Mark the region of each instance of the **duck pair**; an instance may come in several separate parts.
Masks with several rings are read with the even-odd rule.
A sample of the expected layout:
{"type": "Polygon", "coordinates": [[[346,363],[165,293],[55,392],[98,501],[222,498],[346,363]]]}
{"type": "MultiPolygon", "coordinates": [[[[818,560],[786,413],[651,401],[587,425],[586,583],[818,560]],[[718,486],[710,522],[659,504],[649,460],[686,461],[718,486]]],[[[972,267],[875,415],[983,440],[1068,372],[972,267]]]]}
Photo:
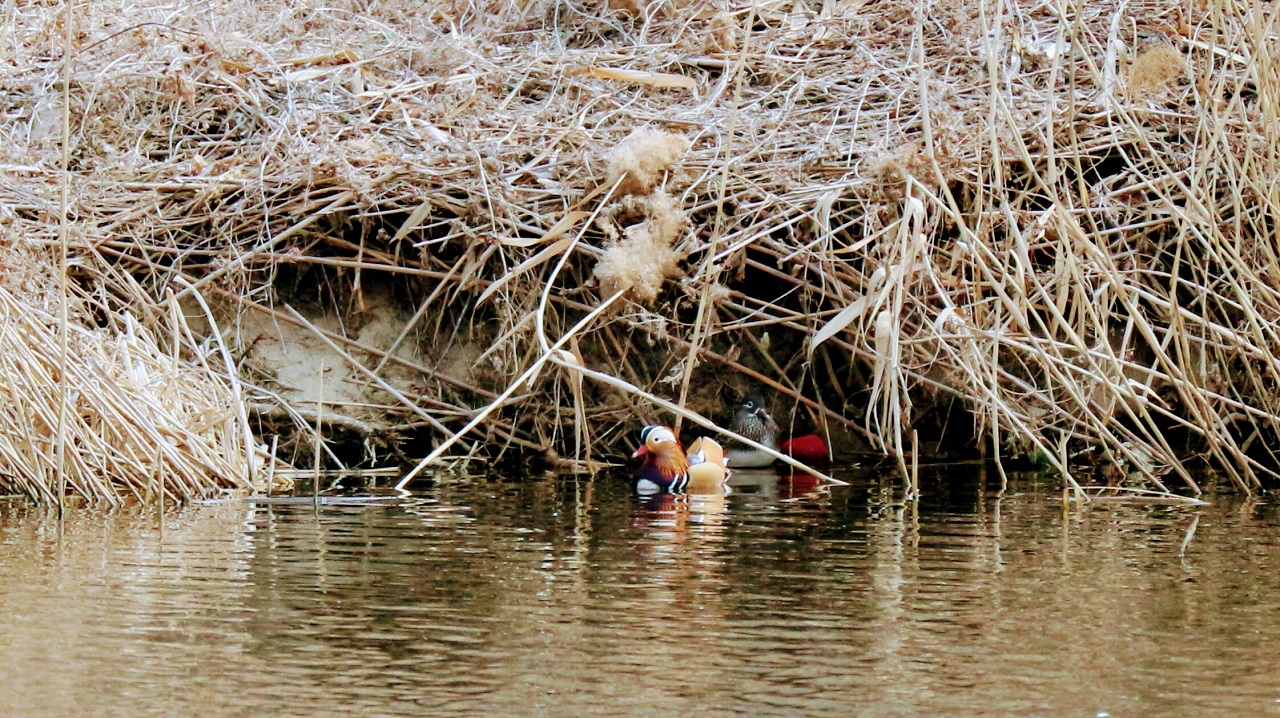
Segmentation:
{"type": "MultiPolygon", "coordinates": [[[[672,430],[666,426],[653,425],[643,428],[641,435],[642,445],[633,453],[632,459],[644,459],[636,474],[636,488],[639,493],[726,493],[730,464],[743,468],[771,466],[775,460],[774,456],[762,450],[750,448],[735,448],[726,453],[719,443],[706,436],[697,438],[686,449],[682,449],[672,430]]],[[[733,430],[746,438],[810,464],[824,464],[830,459],[826,443],[816,434],[794,437],[778,444],[777,439],[779,429],[758,396],[747,396],[739,407],[733,422],[733,430]]]]}

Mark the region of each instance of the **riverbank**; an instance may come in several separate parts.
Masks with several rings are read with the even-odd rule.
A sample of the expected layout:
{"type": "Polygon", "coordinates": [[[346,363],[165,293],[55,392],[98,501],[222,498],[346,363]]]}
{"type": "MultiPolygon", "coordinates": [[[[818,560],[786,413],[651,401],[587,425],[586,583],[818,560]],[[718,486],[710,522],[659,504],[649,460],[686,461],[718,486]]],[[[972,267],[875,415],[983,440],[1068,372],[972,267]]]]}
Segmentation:
{"type": "MultiPolygon", "coordinates": [[[[1206,464],[1249,492],[1275,481],[1280,302],[1273,180],[1278,171],[1276,25],[1251,3],[1110,2],[1057,6],[793,0],[724,6],[708,2],[330,4],[217,2],[192,7],[94,2],[10,14],[0,79],[11,109],[0,127],[0,252],[41,253],[55,271],[65,241],[78,326],[123,336],[134,320],[153,354],[175,358],[228,409],[220,455],[242,457],[235,468],[175,494],[185,498],[262,485],[273,466],[413,466],[482,411],[486,418],[443,456],[569,467],[621,453],[642,421],[672,421],[653,396],[724,422],[724,405],[745,389],[766,388],[787,420],[837,432],[908,470],[912,456],[983,455],[1051,463],[1073,482],[1198,493],[1191,469],[1206,464]]],[[[0,487],[49,497],[54,424],[6,434],[15,458],[42,462],[43,489],[0,477],[0,487]]],[[[38,379],[16,416],[52,416],[62,394],[38,379]]],[[[93,466],[108,484],[76,483],[72,490],[113,500],[129,491],[112,469],[93,466]]],[[[111,445],[120,457],[154,453],[155,435],[138,431],[111,445]]],[[[3,378],[10,395],[32,376],[12,367],[3,378]]],[[[100,412],[102,400],[81,392],[77,411],[100,412]]],[[[48,290],[17,299],[40,305],[48,290]]],[[[153,414],[122,419],[146,427],[153,414]]]]}

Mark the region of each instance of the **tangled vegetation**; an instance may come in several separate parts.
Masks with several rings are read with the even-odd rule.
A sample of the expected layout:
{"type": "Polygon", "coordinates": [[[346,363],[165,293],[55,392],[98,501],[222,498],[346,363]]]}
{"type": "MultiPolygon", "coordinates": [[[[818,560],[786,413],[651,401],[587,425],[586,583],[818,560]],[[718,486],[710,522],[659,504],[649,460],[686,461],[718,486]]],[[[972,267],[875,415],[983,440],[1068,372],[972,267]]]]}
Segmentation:
{"type": "MultiPolygon", "coordinates": [[[[0,257],[39,257],[52,277],[66,246],[74,336],[103,336],[58,346],[56,312],[39,321],[43,334],[14,329],[50,299],[46,289],[4,294],[5,342],[85,365],[125,333],[168,379],[142,383],[162,394],[192,383],[218,423],[197,419],[170,446],[239,459],[219,467],[186,458],[211,484],[172,490],[182,497],[263,481],[272,436],[282,435],[275,462],[308,465],[318,427],[331,465],[511,454],[595,458],[632,440],[628,430],[677,404],[686,420],[715,415],[733,392],[763,386],[793,415],[906,465],[911,455],[1032,457],[1053,463],[1071,483],[1199,492],[1194,472],[1206,464],[1249,492],[1276,478],[1280,404],[1280,193],[1280,34],[1276,14],[1245,0],[866,2],[862,0],[573,0],[275,3],[85,2],[6,10],[0,71],[0,257]]],[[[52,425],[29,421],[64,399],[8,350],[0,387],[8,393],[1,484],[47,496],[52,425]]],[[[153,432],[91,430],[130,464],[83,460],[74,489],[108,499],[169,475],[178,454],[156,464],[153,432]]],[[[176,414],[157,405],[96,424],[147,427],[176,414]]],[[[119,399],[80,393],[73,406],[84,417],[119,399]]],[[[93,380],[68,373],[72,393],[93,380]]]]}

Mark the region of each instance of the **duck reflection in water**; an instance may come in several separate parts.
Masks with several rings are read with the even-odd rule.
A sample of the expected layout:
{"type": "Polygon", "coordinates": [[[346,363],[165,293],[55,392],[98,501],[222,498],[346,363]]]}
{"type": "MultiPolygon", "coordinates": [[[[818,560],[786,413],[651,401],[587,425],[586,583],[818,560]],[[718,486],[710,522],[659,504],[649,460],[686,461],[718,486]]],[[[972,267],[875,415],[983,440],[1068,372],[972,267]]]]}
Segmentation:
{"type": "Polygon", "coordinates": [[[776,470],[769,468],[735,471],[731,480],[731,488],[734,495],[744,500],[767,501],[783,501],[798,498],[820,492],[823,488],[823,482],[816,476],[787,467],[780,467],[776,470]]]}
{"type": "Polygon", "coordinates": [[[640,497],[640,506],[633,514],[633,525],[644,537],[635,544],[638,552],[646,557],[646,582],[665,583],[672,586],[689,585],[694,575],[718,575],[723,566],[723,553],[728,515],[728,497],[724,494],[683,494],[656,493],[640,497]]]}
{"type": "Polygon", "coordinates": [[[794,499],[812,495],[821,489],[822,483],[818,477],[808,473],[793,470],[780,473],[776,478],[775,484],[778,490],[778,498],[784,500],[794,499]]]}

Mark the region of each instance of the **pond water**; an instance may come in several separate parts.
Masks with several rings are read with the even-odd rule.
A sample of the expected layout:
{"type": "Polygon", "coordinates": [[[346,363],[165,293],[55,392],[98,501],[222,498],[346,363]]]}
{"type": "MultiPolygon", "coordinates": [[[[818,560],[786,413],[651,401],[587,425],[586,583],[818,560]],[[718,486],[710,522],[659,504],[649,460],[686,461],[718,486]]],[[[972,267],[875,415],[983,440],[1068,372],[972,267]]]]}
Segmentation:
{"type": "Polygon", "coordinates": [[[825,491],[752,477],[731,497],[643,503],[631,495],[625,478],[438,479],[397,504],[372,506],[202,504],[169,512],[160,530],[155,510],[70,510],[60,533],[56,515],[16,500],[0,501],[0,713],[17,716],[642,715],[1164,715],[1280,715],[1280,514],[1269,500],[1216,497],[1208,507],[1113,504],[1066,511],[1052,482],[1015,479],[1006,489],[974,468],[951,469],[925,478],[919,504],[903,504],[900,483],[889,477],[852,477],[853,486],[825,491]],[[1194,521],[1195,535],[1179,556],[1194,521]]]}

